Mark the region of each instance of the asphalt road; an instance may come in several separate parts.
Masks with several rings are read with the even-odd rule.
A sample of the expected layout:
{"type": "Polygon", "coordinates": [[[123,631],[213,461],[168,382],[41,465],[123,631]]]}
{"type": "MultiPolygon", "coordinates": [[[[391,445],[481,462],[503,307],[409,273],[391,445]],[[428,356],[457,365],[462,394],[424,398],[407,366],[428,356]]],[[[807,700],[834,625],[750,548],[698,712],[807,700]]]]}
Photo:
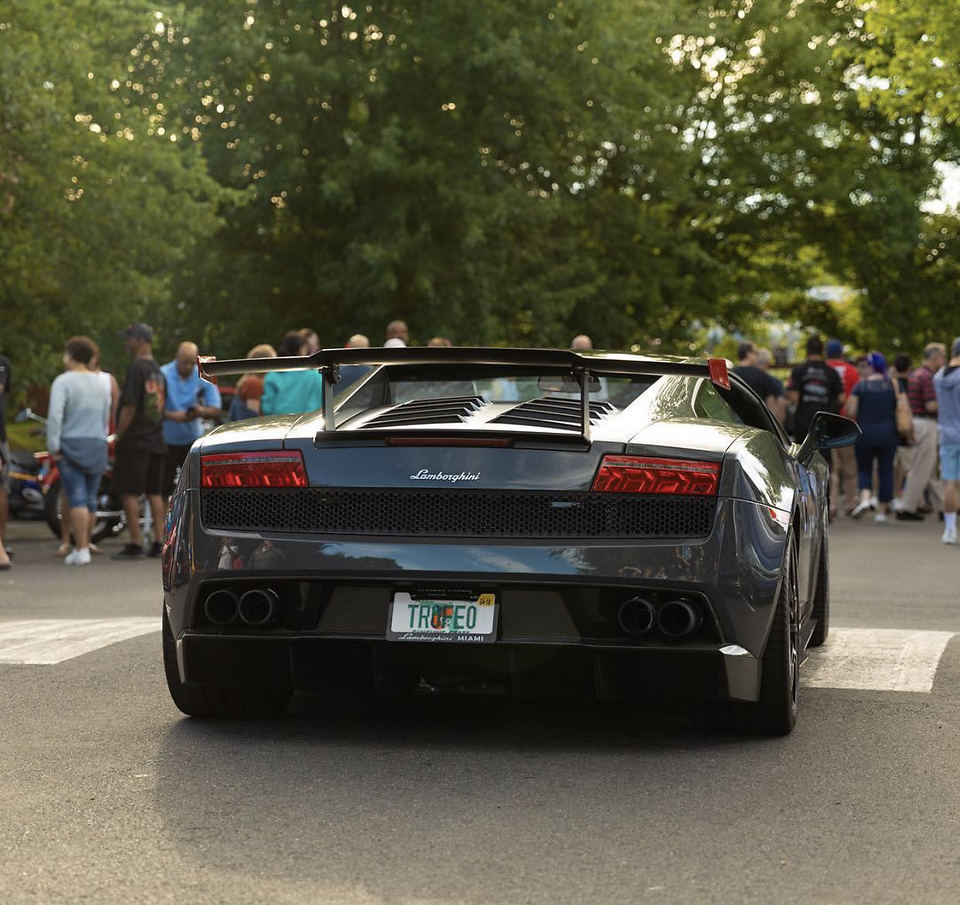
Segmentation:
{"type": "Polygon", "coordinates": [[[101,557],[88,569],[64,568],[41,524],[11,523],[15,568],[0,575],[0,658],[12,623],[102,618],[136,636],[44,666],[0,661],[3,698],[0,758],[0,903],[193,903],[499,903],[956,903],[960,897],[960,637],[960,604],[956,592],[960,550],[940,545],[938,522],[919,525],[839,522],[833,533],[833,602],[836,639],[804,667],[801,721],[792,736],[775,740],[736,737],[702,728],[687,714],[640,714],[625,710],[426,701],[352,711],[307,700],[280,721],[204,723],[183,718],[170,701],[162,679],[159,633],[136,619],[160,617],[159,563],[120,563],[101,557]]]}

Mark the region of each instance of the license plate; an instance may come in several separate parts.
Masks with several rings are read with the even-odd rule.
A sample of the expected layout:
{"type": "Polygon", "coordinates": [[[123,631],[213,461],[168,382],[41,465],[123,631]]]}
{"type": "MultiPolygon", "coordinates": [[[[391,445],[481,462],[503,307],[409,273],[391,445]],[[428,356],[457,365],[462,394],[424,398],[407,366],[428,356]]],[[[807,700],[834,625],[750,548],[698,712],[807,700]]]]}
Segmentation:
{"type": "Polygon", "coordinates": [[[391,603],[386,638],[397,641],[454,642],[465,643],[490,643],[496,640],[498,606],[495,595],[491,593],[480,594],[474,599],[414,599],[407,592],[396,592],[391,603]]]}

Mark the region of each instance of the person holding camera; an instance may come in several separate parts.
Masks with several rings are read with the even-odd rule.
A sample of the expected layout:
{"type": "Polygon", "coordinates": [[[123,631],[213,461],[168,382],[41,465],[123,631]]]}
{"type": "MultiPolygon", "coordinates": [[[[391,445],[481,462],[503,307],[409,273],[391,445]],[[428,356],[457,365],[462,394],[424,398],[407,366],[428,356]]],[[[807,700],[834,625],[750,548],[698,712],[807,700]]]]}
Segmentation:
{"type": "Polygon", "coordinates": [[[198,347],[193,342],[183,342],[179,347],[175,359],[161,366],[167,389],[164,413],[163,434],[167,449],[164,474],[164,494],[168,498],[172,495],[177,475],[194,441],[200,437],[203,431],[201,419],[218,418],[221,414],[221,398],[217,387],[200,376],[198,366],[198,347]]]}

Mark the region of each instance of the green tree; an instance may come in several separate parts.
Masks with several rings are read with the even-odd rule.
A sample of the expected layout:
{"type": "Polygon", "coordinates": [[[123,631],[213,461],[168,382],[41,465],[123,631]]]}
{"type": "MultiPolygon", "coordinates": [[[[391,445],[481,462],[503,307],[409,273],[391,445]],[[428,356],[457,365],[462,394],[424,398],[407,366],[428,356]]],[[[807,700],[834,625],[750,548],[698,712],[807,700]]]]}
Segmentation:
{"type": "Polygon", "coordinates": [[[877,0],[865,9],[866,27],[876,38],[863,56],[870,78],[863,86],[864,92],[891,116],[908,115],[926,115],[948,123],[956,123],[960,117],[960,81],[957,77],[960,60],[956,39],[960,29],[960,6],[953,0],[877,0]]]}
{"type": "MultiPolygon", "coordinates": [[[[171,276],[189,245],[217,229],[216,208],[225,191],[208,176],[197,146],[157,132],[142,73],[151,71],[150,44],[163,39],[155,18],[142,4],[97,0],[37,4],[26,0],[6,0],[0,7],[0,261],[0,342],[18,361],[20,372],[43,382],[57,372],[64,339],[79,332],[110,341],[118,328],[140,317],[155,318],[169,297],[171,276]]],[[[116,363],[121,353],[116,342],[105,344],[104,353],[116,363]]]]}

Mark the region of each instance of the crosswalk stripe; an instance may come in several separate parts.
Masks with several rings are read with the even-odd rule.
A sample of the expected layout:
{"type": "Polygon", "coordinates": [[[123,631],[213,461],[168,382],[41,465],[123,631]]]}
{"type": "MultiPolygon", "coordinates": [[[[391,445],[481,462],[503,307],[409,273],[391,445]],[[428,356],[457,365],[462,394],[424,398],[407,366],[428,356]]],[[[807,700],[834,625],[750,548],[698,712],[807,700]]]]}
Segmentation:
{"type": "Polygon", "coordinates": [[[128,617],[110,619],[28,620],[0,623],[0,664],[33,665],[47,665],[59,663],[115,643],[160,630],[160,620],[156,617],[128,617]]]}
{"type": "Polygon", "coordinates": [[[945,631],[855,628],[831,628],[829,638],[823,647],[811,650],[801,672],[803,684],[812,687],[907,692],[931,692],[939,663],[947,645],[956,633],[945,631]]]}
{"type": "MultiPolygon", "coordinates": [[[[811,650],[801,672],[802,684],[807,687],[931,693],[940,659],[955,632],[833,627],[827,643],[823,647],[811,650]]],[[[0,664],[27,665],[48,665],[60,663],[107,646],[160,630],[160,620],[155,617],[128,617],[109,619],[25,620],[0,623],[0,664]]]]}

